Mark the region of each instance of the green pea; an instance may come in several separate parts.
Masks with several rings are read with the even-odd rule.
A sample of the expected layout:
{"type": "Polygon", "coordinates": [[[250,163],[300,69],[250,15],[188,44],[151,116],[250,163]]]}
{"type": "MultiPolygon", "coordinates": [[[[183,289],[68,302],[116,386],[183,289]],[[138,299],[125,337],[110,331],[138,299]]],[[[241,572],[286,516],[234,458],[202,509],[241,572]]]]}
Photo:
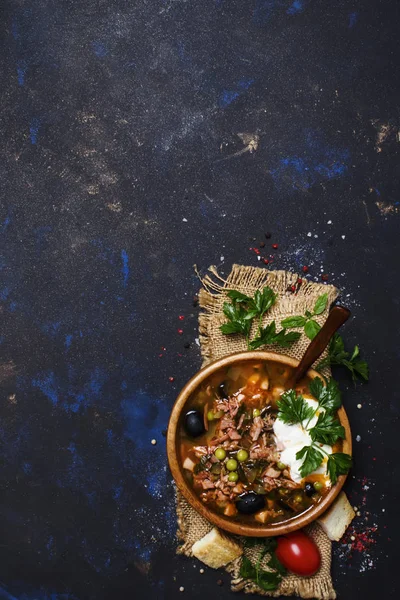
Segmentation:
{"type": "Polygon", "coordinates": [[[259,417],[261,413],[262,412],[258,409],[257,408],[253,409],[253,418],[255,417],[259,417]]]}
{"type": "Polygon", "coordinates": [[[235,482],[237,481],[239,477],[237,472],[235,471],[231,472],[230,472],[228,476],[228,480],[231,482],[235,482]]]}
{"type": "Polygon", "coordinates": [[[283,463],[279,461],[277,464],[278,469],[282,471],[283,470],[287,468],[287,467],[288,466],[283,463]]]}
{"type": "Polygon", "coordinates": [[[212,411],[208,411],[207,416],[208,421],[213,421],[215,417],[213,412],[212,411]]]}
{"type": "Polygon", "coordinates": [[[217,448],[214,453],[215,457],[219,460],[224,460],[226,456],[226,451],[222,448],[217,448]]]}
{"type": "Polygon", "coordinates": [[[247,451],[243,449],[242,449],[238,451],[236,456],[238,461],[240,462],[244,462],[248,459],[249,455],[247,451]]]}
{"type": "Polygon", "coordinates": [[[236,460],[234,459],[229,459],[226,463],[226,467],[228,471],[235,471],[237,468],[238,464],[236,460]]]}
{"type": "Polygon", "coordinates": [[[322,490],[323,486],[323,483],[319,481],[315,481],[313,485],[315,490],[318,492],[322,490]]]}

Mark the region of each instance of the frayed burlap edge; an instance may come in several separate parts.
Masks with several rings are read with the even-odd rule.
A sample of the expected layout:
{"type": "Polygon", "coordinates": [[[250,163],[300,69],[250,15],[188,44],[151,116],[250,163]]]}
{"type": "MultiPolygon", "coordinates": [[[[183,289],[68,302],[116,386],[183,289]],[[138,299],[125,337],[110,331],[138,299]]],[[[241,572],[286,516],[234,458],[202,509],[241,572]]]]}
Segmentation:
{"type": "MultiPolygon", "coordinates": [[[[291,315],[302,315],[307,309],[312,313],[317,297],[324,293],[328,295],[328,308],[338,296],[338,291],[334,286],[315,283],[304,280],[295,294],[290,290],[291,286],[296,285],[299,278],[298,274],[282,271],[270,271],[263,269],[238,265],[233,265],[231,272],[225,280],[218,273],[215,267],[210,267],[210,273],[201,278],[204,288],[200,290],[199,301],[201,312],[199,316],[199,327],[201,351],[204,365],[223,356],[237,351],[246,350],[246,343],[241,336],[226,336],[221,333],[220,326],[226,320],[223,314],[223,304],[227,299],[227,294],[232,288],[252,296],[256,290],[269,285],[278,295],[277,302],[264,318],[263,326],[275,319],[279,330],[280,321],[291,315]]],[[[321,567],[317,574],[309,578],[300,577],[290,574],[284,577],[278,589],[270,592],[263,591],[252,580],[243,580],[239,575],[241,559],[237,559],[224,568],[232,577],[231,587],[232,591],[276,597],[297,595],[303,598],[314,598],[322,600],[333,600],[337,597],[333,587],[330,571],[331,561],[331,543],[324,531],[316,522],[304,529],[318,545],[322,559],[321,567]]],[[[177,550],[178,554],[192,556],[192,545],[209,532],[214,527],[190,506],[181,494],[176,491],[178,528],[177,537],[181,543],[177,550]]],[[[302,334],[301,339],[284,351],[288,355],[300,359],[309,343],[302,329],[298,329],[302,334]]],[[[254,562],[262,547],[245,549],[246,554],[254,562]]],[[[321,315],[314,317],[321,326],[325,321],[328,313],[328,309],[321,315]]],[[[326,376],[330,375],[330,369],[325,369],[321,372],[326,376]]],[[[236,541],[242,541],[235,536],[229,536],[236,541]]],[[[275,347],[264,347],[276,351],[275,347]]]]}

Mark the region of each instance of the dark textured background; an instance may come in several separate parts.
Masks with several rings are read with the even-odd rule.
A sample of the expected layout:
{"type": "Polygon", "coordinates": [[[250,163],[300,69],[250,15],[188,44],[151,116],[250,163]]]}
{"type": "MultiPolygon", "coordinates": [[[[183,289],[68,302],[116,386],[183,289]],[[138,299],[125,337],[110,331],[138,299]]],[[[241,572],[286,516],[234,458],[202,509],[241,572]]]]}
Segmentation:
{"type": "Polygon", "coordinates": [[[345,404],[360,442],[355,442],[355,467],[347,487],[352,502],[362,508],[354,531],[373,540],[365,552],[352,551],[346,543],[334,545],[333,575],[340,598],[399,598],[394,547],[398,532],[398,433],[399,429],[398,346],[399,202],[399,135],[398,2],[290,0],[105,0],[93,1],[17,0],[3,3],[3,25],[0,186],[1,360],[5,364],[0,398],[1,482],[0,527],[0,598],[24,600],[109,600],[131,598],[175,599],[184,585],[184,598],[231,598],[227,578],[207,570],[199,575],[199,563],[175,556],[173,487],[166,466],[164,431],[177,390],[200,366],[196,311],[191,301],[199,286],[192,263],[203,272],[211,263],[227,274],[232,263],[260,264],[251,248],[266,241],[262,256],[274,256],[271,267],[297,270],[309,264],[309,278],[319,280],[323,271],[343,292],[342,298],[355,315],[343,332],[349,345],[358,342],[371,365],[371,382],[355,388],[342,373],[345,404]],[[248,147],[239,134],[246,133],[258,149],[232,156],[248,147]]]}

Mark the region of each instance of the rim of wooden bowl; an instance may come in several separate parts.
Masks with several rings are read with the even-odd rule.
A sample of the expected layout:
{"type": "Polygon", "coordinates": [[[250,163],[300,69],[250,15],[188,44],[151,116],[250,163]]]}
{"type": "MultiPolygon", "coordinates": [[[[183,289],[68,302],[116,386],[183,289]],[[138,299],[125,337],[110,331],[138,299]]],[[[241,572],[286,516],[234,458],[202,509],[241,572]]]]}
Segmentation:
{"type": "MultiPolygon", "coordinates": [[[[265,351],[246,351],[236,353],[226,356],[211,363],[199,371],[188,381],[179,394],[173,407],[169,421],[167,435],[167,453],[170,469],[178,489],[193,508],[210,522],[220,528],[233,534],[251,537],[265,537],[283,535],[302,528],[311,523],[325,512],[340,492],[348,475],[340,475],[336,483],[319,503],[306,511],[285,521],[275,524],[248,524],[235,521],[211,510],[203,504],[187,482],[184,476],[181,460],[178,451],[180,418],[187,402],[193,393],[205,379],[223,367],[244,361],[255,360],[273,361],[294,367],[298,365],[299,361],[288,356],[265,351]]],[[[337,414],[347,436],[343,442],[343,451],[351,455],[352,451],[352,443],[350,426],[346,412],[342,405],[337,414]]],[[[312,379],[318,376],[325,380],[321,374],[311,368],[306,375],[312,379]]]]}

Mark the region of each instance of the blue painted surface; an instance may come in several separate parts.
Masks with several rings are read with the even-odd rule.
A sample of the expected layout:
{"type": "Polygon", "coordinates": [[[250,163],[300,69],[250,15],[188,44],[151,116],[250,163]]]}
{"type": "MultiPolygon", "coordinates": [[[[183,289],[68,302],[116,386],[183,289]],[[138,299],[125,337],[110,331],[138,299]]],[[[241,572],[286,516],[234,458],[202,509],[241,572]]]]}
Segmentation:
{"type": "MultiPolygon", "coordinates": [[[[164,432],[176,394],[201,364],[197,343],[197,313],[191,301],[199,286],[192,264],[196,263],[201,271],[224,255],[223,276],[233,262],[260,265],[249,249],[270,230],[279,243],[272,267],[299,269],[309,263],[317,280],[322,265],[357,314],[348,329],[380,372],[383,364],[375,348],[386,348],[389,357],[398,355],[388,347],[387,322],[396,323],[398,303],[385,301],[385,312],[376,310],[378,290],[391,290],[398,277],[398,186],[398,90],[389,75],[396,72],[397,25],[390,5],[371,7],[358,2],[322,3],[293,0],[170,2],[47,3],[40,0],[6,8],[7,50],[0,57],[4,69],[2,115],[0,238],[1,361],[15,363],[14,374],[2,381],[0,409],[0,447],[2,495],[0,561],[0,598],[27,600],[103,600],[133,598],[175,599],[182,584],[190,597],[230,598],[229,586],[216,587],[214,573],[200,575],[191,562],[176,557],[174,492],[166,465],[164,432]],[[257,151],[240,154],[245,145],[238,134],[258,136],[257,151]],[[377,152],[377,126],[388,123],[392,130],[377,152]]],[[[346,405],[366,445],[356,458],[356,473],[377,477],[379,467],[367,452],[373,442],[379,460],[384,447],[380,431],[372,429],[370,398],[383,397],[378,376],[364,392],[365,422],[354,416],[352,389],[346,405]]],[[[360,572],[360,563],[342,565],[335,555],[338,594],[345,599],[351,578],[353,595],[368,597],[376,571],[360,572]]],[[[398,386],[395,367],[385,374],[385,411],[399,415],[394,400],[398,386]]],[[[385,526],[378,485],[372,491],[371,518],[385,526]]],[[[392,592],[377,560],[378,593],[392,592]]],[[[385,539],[381,541],[382,553],[394,555],[385,539]]],[[[357,484],[351,479],[348,490],[352,494],[357,484]]]]}

